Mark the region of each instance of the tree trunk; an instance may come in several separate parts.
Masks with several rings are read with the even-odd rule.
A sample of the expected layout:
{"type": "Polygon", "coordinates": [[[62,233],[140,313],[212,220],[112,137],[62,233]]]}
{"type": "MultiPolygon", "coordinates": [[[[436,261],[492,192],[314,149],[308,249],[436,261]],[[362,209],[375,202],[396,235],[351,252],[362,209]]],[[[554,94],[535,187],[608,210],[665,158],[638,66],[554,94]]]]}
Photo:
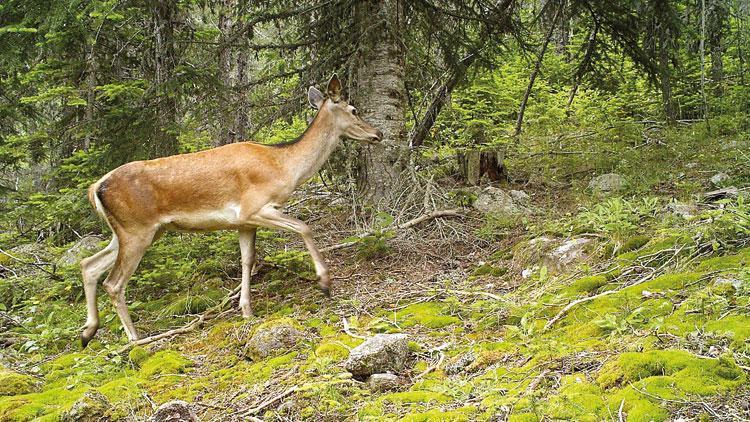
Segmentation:
{"type": "Polygon", "coordinates": [[[723,40],[725,27],[728,21],[728,11],[727,6],[722,2],[725,0],[708,0],[705,5],[707,14],[706,21],[708,34],[706,40],[709,47],[711,59],[711,76],[714,86],[714,94],[718,97],[722,95],[723,91],[724,68],[723,63],[723,40]]]}
{"type": "Polygon", "coordinates": [[[170,1],[154,1],[152,5],[154,48],[154,83],[157,87],[159,94],[159,108],[156,112],[157,132],[155,143],[152,147],[152,153],[159,157],[178,153],[178,142],[173,130],[176,123],[177,105],[174,95],[169,95],[166,84],[173,76],[175,64],[174,39],[174,32],[173,28],[175,4],[170,1]]]}
{"type": "Polygon", "coordinates": [[[356,88],[352,97],[353,102],[357,107],[362,118],[383,132],[383,141],[394,145],[388,146],[365,147],[360,155],[359,164],[358,184],[364,197],[376,205],[388,200],[399,184],[398,179],[404,169],[405,156],[408,151],[405,144],[405,111],[406,103],[404,59],[400,30],[401,4],[400,0],[379,0],[359,3],[357,12],[359,25],[366,31],[362,34],[356,73],[356,88]]]}
{"type": "Polygon", "coordinates": [[[514,134],[513,136],[519,136],[522,130],[523,119],[528,100],[537,76],[541,68],[542,62],[546,52],[549,43],[553,35],[556,24],[561,14],[562,14],[563,6],[559,6],[547,33],[536,62],[531,74],[530,79],[520,105],[514,134]]]}
{"type": "Polygon", "coordinates": [[[666,24],[662,22],[661,26],[658,30],[659,54],[659,73],[661,86],[662,102],[667,122],[670,125],[675,125],[676,119],[672,101],[671,78],[669,65],[668,30],[665,26],[666,24]]]}

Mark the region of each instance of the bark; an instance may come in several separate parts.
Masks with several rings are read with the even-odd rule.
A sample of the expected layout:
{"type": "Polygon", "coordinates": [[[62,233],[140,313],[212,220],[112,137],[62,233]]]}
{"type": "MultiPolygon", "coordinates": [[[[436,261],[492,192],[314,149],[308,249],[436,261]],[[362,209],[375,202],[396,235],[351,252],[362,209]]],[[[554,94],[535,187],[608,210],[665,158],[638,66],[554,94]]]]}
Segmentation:
{"type": "Polygon", "coordinates": [[[723,63],[723,44],[724,32],[728,19],[728,9],[722,0],[708,0],[704,6],[707,10],[706,11],[707,36],[706,40],[710,51],[711,61],[711,76],[714,86],[714,95],[721,96],[723,92],[724,66],[723,63]]]}
{"type": "Polygon", "coordinates": [[[458,83],[463,79],[466,74],[466,70],[473,64],[479,54],[475,52],[469,55],[460,62],[458,66],[451,74],[446,82],[438,89],[436,94],[427,109],[422,119],[418,122],[408,143],[412,147],[417,147],[422,145],[429,132],[443,108],[448,101],[450,94],[458,83]]]}
{"type": "Polygon", "coordinates": [[[508,180],[507,172],[504,163],[504,153],[500,150],[472,150],[463,152],[458,155],[458,159],[461,172],[468,184],[473,185],[479,185],[482,177],[484,174],[493,182],[508,180]]]}
{"type": "Polygon", "coordinates": [[[550,41],[553,35],[556,24],[562,12],[563,8],[561,5],[557,10],[552,22],[546,35],[545,39],[538,55],[537,60],[530,76],[530,79],[520,105],[514,134],[513,136],[519,136],[522,130],[523,118],[530,94],[541,67],[543,59],[550,41]]]}
{"type": "Polygon", "coordinates": [[[249,123],[247,94],[248,76],[249,48],[235,48],[231,41],[236,38],[236,33],[246,33],[248,40],[254,34],[247,24],[242,22],[237,15],[237,11],[242,10],[238,0],[223,0],[220,11],[218,24],[221,35],[221,45],[218,53],[219,77],[228,96],[224,102],[228,106],[223,112],[220,121],[220,132],[215,145],[222,145],[246,140],[249,123]]]}
{"type": "Polygon", "coordinates": [[[659,75],[661,87],[662,100],[665,116],[669,125],[674,125],[676,121],[676,118],[672,101],[671,74],[669,64],[668,31],[666,28],[665,28],[660,26],[658,35],[659,51],[659,75]]]}
{"type": "Polygon", "coordinates": [[[358,53],[356,76],[356,89],[352,99],[364,120],[383,132],[383,142],[394,144],[389,146],[365,147],[360,155],[358,181],[360,190],[365,198],[377,205],[391,198],[394,191],[399,185],[398,180],[404,168],[404,157],[407,152],[405,141],[405,121],[406,93],[404,81],[404,52],[400,41],[401,34],[400,11],[402,6],[400,0],[379,0],[359,3],[357,13],[359,24],[364,31],[358,53]]]}
{"type": "Polygon", "coordinates": [[[156,110],[156,120],[158,127],[158,133],[155,139],[156,143],[151,149],[156,156],[172,155],[178,152],[178,142],[173,130],[171,130],[176,123],[177,107],[175,96],[167,94],[166,82],[170,80],[174,72],[175,63],[174,32],[173,25],[175,17],[175,4],[169,1],[154,1],[152,5],[154,48],[154,82],[160,95],[158,110],[156,110]]]}

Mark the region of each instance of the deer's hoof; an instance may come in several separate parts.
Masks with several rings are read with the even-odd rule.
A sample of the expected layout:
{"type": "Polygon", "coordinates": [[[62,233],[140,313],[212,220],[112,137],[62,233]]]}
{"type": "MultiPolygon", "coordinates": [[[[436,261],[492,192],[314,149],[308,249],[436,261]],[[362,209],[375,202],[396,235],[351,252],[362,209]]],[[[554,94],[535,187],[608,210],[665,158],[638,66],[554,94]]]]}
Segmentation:
{"type": "Polygon", "coordinates": [[[330,289],[329,287],[321,287],[321,290],[324,295],[328,298],[332,297],[331,296],[330,289]]]}
{"type": "Polygon", "coordinates": [[[91,327],[85,326],[80,336],[81,344],[83,349],[85,349],[94,336],[99,326],[95,326],[91,327]]]}

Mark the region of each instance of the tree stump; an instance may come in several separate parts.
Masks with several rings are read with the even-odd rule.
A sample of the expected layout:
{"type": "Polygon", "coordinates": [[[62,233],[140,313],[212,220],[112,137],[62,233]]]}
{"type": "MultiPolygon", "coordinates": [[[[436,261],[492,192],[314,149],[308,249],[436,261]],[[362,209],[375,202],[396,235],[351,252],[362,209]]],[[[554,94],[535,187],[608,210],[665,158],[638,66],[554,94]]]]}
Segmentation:
{"type": "Polygon", "coordinates": [[[459,168],[462,175],[469,185],[478,185],[483,175],[487,175],[490,181],[496,182],[499,181],[508,181],[507,171],[504,165],[504,151],[496,148],[491,150],[471,150],[462,152],[458,154],[459,168]]]}

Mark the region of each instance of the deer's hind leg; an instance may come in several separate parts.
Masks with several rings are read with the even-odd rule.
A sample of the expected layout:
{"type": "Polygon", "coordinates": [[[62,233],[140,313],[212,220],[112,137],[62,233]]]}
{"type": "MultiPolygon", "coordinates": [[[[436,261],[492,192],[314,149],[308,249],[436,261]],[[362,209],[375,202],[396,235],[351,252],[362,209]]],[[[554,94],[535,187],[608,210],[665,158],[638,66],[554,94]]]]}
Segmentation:
{"type": "Polygon", "coordinates": [[[157,230],[142,230],[140,231],[118,232],[119,246],[117,257],[113,267],[103,284],[111,299],[127,335],[130,341],[138,340],[138,335],[129,313],[125,298],[125,291],[128,281],[136,270],[146,250],[157,235],[157,230]]]}
{"type": "Polygon", "coordinates": [[[97,331],[99,326],[99,318],[96,293],[97,289],[97,284],[102,275],[112,267],[116,258],[119,244],[117,236],[115,234],[107,247],[93,255],[82,260],[80,264],[81,266],[83,284],[87,308],[87,319],[82,331],[81,338],[82,346],[86,347],[97,331]]]}

